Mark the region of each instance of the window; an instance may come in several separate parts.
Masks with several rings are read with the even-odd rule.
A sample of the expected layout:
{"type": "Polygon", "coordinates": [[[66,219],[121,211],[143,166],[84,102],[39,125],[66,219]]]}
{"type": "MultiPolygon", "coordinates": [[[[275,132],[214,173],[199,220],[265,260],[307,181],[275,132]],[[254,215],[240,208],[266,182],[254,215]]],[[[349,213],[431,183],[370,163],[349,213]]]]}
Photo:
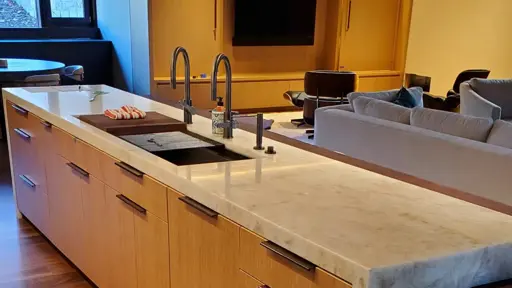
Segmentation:
{"type": "Polygon", "coordinates": [[[0,0],[0,28],[36,28],[62,26],[86,26],[92,24],[91,9],[93,0],[0,0]]]}

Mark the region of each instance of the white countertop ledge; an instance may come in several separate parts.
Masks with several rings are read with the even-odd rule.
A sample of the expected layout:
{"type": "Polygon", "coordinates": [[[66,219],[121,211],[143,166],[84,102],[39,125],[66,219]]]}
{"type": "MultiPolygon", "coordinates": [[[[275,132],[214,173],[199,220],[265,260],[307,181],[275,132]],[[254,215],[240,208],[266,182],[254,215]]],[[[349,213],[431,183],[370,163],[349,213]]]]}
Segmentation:
{"type": "Polygon", "coordinates": [[[188,130],[224,143],[229,149],[256,159],[222,163],[185,166],[176,166],[120,139],[80,121],[73,115],[100,114],[107,109],[129,104],[146,111],[155,111],[179,120],[183,120],[183,112],[176,108],[106,86],[82,86],[82,91],[78,91],[77,86],[61,87],[11,88],[3,90],[4,99],[19,105],[73,135],[144,172],[152,177],[215,210],[219,213],[347,281],[357,288],[397,287],[456,287],[465,288],[512,278],[512,217],[422,188],[336,161],[269,139],[264,139],[264,146],[274,145],[278,155],[271,156],[253,150],[255,134],[235,129],[233,140],[227,140],[211,135],[211,120],[198,116],[193,117],[194,124],[188,125],[188,130]],[[110,93],[98,96],[94,102],[88,101],[91,91],[102,90],[110,93]]]}

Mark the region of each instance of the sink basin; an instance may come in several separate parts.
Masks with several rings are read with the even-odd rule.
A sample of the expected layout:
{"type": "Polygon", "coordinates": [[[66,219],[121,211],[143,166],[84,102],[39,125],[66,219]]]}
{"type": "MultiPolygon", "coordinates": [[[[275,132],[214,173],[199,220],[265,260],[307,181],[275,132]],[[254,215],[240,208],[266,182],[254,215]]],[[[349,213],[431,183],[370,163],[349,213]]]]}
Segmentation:
{"type": "Polygon", "coordinates": [[[175,150],[161,151],[153,153],[153,154],[162,158],[174,164],[179,166],[186,165],[190,165],[212,163],[217,163],[231,161],[246,160],[251,158],[245,156],[229,150],[222,146],[217,146],[213,147],[204,147],[185,149],[175,150]]]}
{"type": "Polygon", "coordinates": [[[250,158],[227,149],[224,144],[212,140],[188,131],[170,131],[172,132],[155,133],[131,135],[117,136],[145,150],[178,166],[212,163],[231,161],[245,160],[250,158]]]}

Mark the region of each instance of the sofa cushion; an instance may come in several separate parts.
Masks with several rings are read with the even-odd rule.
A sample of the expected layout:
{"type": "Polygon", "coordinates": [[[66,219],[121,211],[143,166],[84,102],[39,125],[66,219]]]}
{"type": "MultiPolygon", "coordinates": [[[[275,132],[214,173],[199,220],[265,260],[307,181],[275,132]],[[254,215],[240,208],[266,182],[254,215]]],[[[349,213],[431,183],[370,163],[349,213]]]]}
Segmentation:
{"type": "Polygon", "coordinates": [[[410,119],[411,109],[407,108],[388,102],[367,97],[361,96],[354,99],[353,103],[353,107],[356,114],[364,115],[404,124],[410,124],[410,119]]]}
{"type": "Polygon", "coordinates": [[[505,121],[501,120],[497,120],[494,124],[492,129],[487,140],[487,143],[512,149],[512,123],[505,121]]]}
{"type": "Polygon", "coordinates": [[[485,142],[493,125],[492,119],[468,116],[455,113],[418,107],[412,109],[410,122],[412,126],[414,126],[442,133],[464,138],[482,142],[485,142]]]}
{"type": "Polygon", "coordinates": [[[413,108],[417,106],[418,106],[418,102],[412,94],[404,87],[402,87],[399,91],[395,100],[391,101],[392,103],[408,108],[413,108]]]}
{"type": "MultiPolygon", "coordinates": [[[[353,107],[353,100],[361,96],[367,97],[380,100],[389,102],[394,101],[397,97],[400,89],[394,89],[394,90],[375,92],[354,92],[350,93],[347,97],[350,103],[353,107]]],[[[423,91],[421,87],[413,87],[411,88],[407,88],[408,92],[415,98],[417,103],[419,107],[423,107],[423,91]]]]}
{"type": "Polygon", "coordinates": [[[478,94],[484,98],[497,105],[501,107],[501,118],[512,118],[512,79],[481,79],[473,78],[469,83],[472,89],[478,94]]]}

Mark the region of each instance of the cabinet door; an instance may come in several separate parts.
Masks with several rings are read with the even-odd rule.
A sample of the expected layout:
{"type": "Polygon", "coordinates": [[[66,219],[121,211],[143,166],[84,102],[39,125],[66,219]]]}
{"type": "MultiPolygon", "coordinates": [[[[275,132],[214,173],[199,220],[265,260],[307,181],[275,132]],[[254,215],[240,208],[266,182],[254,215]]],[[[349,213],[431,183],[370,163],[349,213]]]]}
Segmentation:
{"type": "Polygon", "coordinates": [[[82,191],[84,183],[83,177],[76,168],[72,168],[72,163],[59,155],[49,158],[51,168],[47,170],[49,192],[48,196],[49,200],[52,242],[78,267],[84,267],[84,229],[82,198],[82,191]]]}
{"type": "Polygon", "coordinates": [[[105,186],[106,196],[107,217],[105,218],[108,234],[106,235],[108,258],[107,266],[108,284],[106,287],[117,288],[137,288],[137,274],[135,244],[134,213],[132,208],[126,205],[116,197],[119,193],[108,186],[105,186]]]}
{"type": "Polygon", "coordinates": [[[148,211],[144,214],[135,211],[135,225],[137,276],[138,288],[150,287],[155,288],[169,288],[170,283],[169,252],[169,247],[168,224],[148,211]]]}
{"type": "MultiPolygon", "coordinates": [[[[223,1],[203,0],[153,0],[151,4],[151,26],[154,74],[157,77],[169,77],[169,64],[171,60],[173,50],[178,46],[182,46],[186,48],[191,57],[191,75],[199,76],[202,73],[211,73],[212,64],[217,53],[219,53],[220,35],[216,35],[215,24],[216,19],[220,24],[220,15],[216,16],[217,11],[215,4],[219,5],[223,1]]],[[[177,72],[178,76],[184,76],[184,68],[182,56],[179,59],[177,72]]]]}
{"type": "Polygon", "coordinates": [[[394,65],[395,46],[398,23],[399,8],[400,0],[345,0],[344,19],[343,27],[339,68],[342,70],[361,71],[370,70],[392,70],[394,65]]]}
{"type": "Polygon", "coordinates": [[[169,198],[170,216],[169,221],[171,268],[171,287],[204,288],[216,288],[233,287],[233,282],[237,280],[238,264],[239,226],[223,217],[204,207],[196,205],[199,209],[180,201],[181,195],[169,189],[169,198]]]}
{"type": "Polygon", "coordinates": [[[106,244],[106,240],[109,236],[110,231],[106,229],[106,225],[105,220],[107,219],[106,210],[106,204],[105,185],[95,177],[90,176],[83,185],[82,194],[84,226],[83,224],[84,238],[84,244],[83,248],[85,257],[84,266],[79,268],[99,287],[107,287],[107,282],[106,263],[108,252],[106,244]]]}

